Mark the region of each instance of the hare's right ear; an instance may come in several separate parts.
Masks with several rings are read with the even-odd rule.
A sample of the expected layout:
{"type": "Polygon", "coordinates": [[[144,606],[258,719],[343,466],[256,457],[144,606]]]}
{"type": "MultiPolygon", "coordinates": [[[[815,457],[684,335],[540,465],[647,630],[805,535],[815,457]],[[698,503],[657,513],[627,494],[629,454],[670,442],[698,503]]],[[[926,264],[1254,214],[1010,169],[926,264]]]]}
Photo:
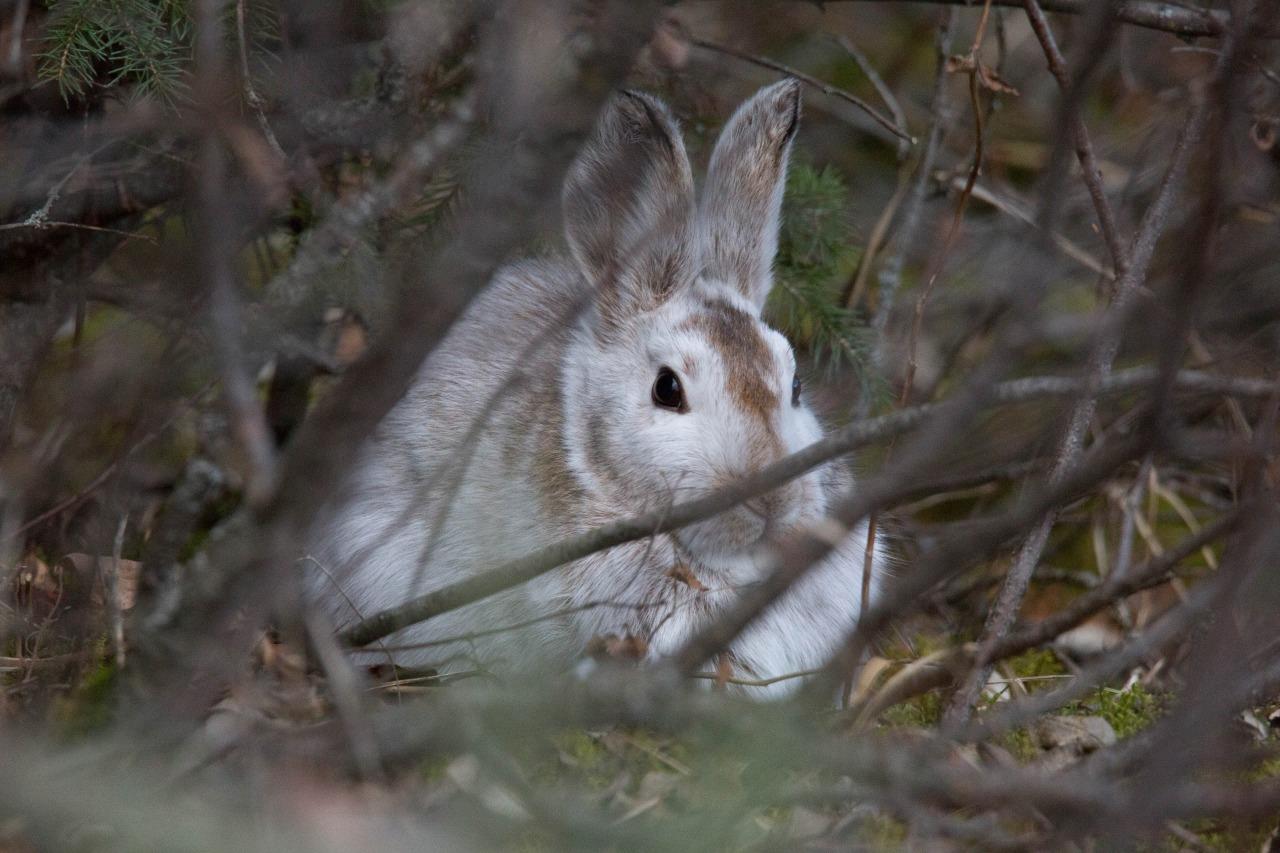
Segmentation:
{"type": "Polygon", "coordinates": [[[722,132],[711,156],[701,209],[701,239],[706,255],[705,274],[734,286],[758,308],[762,308],[773,285],[773,266],[778,246],[779,221],[790,150],[800,117],[800,89],[798,81],[790,78],[763,88],[736,111],[722,132]]]}
{"type": "Polygon", "coordinates": [[[618,324],[635,313],[657,307],[675,291],[692,281],[698,271],[692,232],[695,214],[691,168],[673,116],[660,101],[638,93],[620,92],[609,100],[592,134],[567,175],[563,193],[566,238],[583,276],[596,288],[599,321],[605,328],[618,324]]]}

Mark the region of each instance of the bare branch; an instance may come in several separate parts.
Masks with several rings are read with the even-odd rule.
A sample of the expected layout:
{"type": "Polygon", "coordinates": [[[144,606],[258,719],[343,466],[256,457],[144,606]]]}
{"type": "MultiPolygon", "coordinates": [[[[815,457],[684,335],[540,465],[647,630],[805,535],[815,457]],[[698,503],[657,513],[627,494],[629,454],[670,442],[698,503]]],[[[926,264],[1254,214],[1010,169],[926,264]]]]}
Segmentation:
{"type": "MultiPolygon", "coordinates": [[[[946,411],[946,402],[912,407],[846,427],[732,485],[707,496],[636,517],[620,520],[556,543],[478,575],[424,595],[396,608],[370,616],[343,632],[343,641],[350,646],[362,646],[412,625],[521,584],[572,561],[615,546],[679,528],[713,516],[767,492],[839,456],[876,441],[909,432],[946,411]]],[[[1060,377],[1038,377],[1007,382],[991,390],[992,403],[1011,404],[1078,393],[1084,386],[1083,380],[1060,377]]],[[[1280,390],[1280,384],[1263,381],[1221,379],[1188,370],[1180,375],[1180,387],[1203,393],[1239,393],[1265,397],[1280,390]]],[[[1099,386],[1098,394],[1117,393],[1133,390],[1151,382],[1157,375],[1154,370],[1138,368],[1114,374],[1099,386]]],[[[918,487],[909,483],[885,498],[887,505],[917,496],[918,487]]]]}
{"type": "MultiPolygon", "coordinates": [[[[988,616],[975,667],[961,689],[953,697],[948,707],[948,719],[956,725],[967,720],[990,672],[989,653],[1013,624],[1056,517],[1056,512],[1049,511],[1024,542],[988,616]]],[[[1139,228],[1125,273],[1117,283],[1114,301],[1108,310],[1112,316],[1123,315],[1135,300],[1145,279],[1156,241],[1163,232],[1186,169],[1208,113],[1208,105],[1201,103],[1193,107],[1182,129],[1156,199],[1150,205],[1139,228]]],[[[1105,380],[1110,373],[1121,343],[1119,328],[1114,327],[1097,342],[1091,354],[1086,375],[1086,390],[1073,409],[1059,446],[1051,481],[1056,481],[1075,464],[1082,451],[1085,431],[1096,410],[1096,397],[1091,389],[1105,380]]]]}
{"type": "Polygon", "coordinates": [[[236,0],[236,37],[240,61],[240,72],[247,104],[253,112],[265,139],[273,153],[278,157],[282,167],[288,158],[271,127],[265,112],[265,103],[253,85],[248,56],[248,41],[246,35],[246,0],[236,0]]]}
{"type": "Polygon", "coordinates": [[[916,141],[904,128],[885,116],[865,101],[855,95],[833,86],[805,73],[767,58],[756,56],[734,48],[699,38],[691,38],[690,42],[698,47],[724,54],[791,76],[822,92],[851,104],[866,114],[893,135],[909,144],[914,145],[916,141]]]}
{"type": "MultiPolygon", "coordinates": [[[[1116,21],[1187,37],[1219,37],[1231,31],[1232,22],[1229,14],[1220,10],[1198,9],[1179,4],[1154,0],[1119,0],[1113,7],[1112,14],[1116,21]]],[[[1041,4],[1046,11],[1074,15],[1084,15],[1091,4],[1086,0],[1050,0],[1041,4]]],[[[968,0],[883,0],[889,3],[931,3],[960,6],[972,6],[968,0]]],[[[1269,22],[1261,27],[1259,35],[1266,38],[1280,37],[1280,26],[1269,22]]],[[[1023,0],[995,0],[993,5],[1016,8],[1023,7],[1023,0]]],[[[828,2],[854,2],[854,0],[828,0],[828,2]]]]}
{"type": "MultiPolygon", "coordinates": [[[[1089,134],[1080,111],[1080,105],[1073,101],[1068,103],[1068,120],[1084,180],[1094,204],[1102,234],[1112,258],[1116,278],[1123,277],[1128,265],[1127,254],[1123,246],[1114,215],[1102,184],[1102,177],[1089,134]]],[[[1048,23],[1036,0],[1024,0],[1024,5],[1029,21],[1045,53],[1050,70],[1066,97],[1072,90],[1073,85],[1066,63],[1057,45],[1048,23]]]]}

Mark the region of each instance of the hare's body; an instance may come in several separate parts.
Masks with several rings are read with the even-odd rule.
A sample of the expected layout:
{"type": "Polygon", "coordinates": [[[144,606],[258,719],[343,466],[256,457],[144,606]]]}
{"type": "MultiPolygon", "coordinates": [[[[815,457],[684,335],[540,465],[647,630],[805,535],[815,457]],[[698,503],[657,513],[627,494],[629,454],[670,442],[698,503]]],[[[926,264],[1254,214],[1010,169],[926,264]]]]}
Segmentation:
{"type": "MultiPolygon", "coordinates": [[[[417,382],[365,448],[357,472],[318,527],[310,586],[342,625],[491,568],[547,544],[614,520],[708,493],[820,438],[820,426],[799,400],[790,346],[758,319],[776,243],[777,209],[798,96],[791,84],[762,92],[731,123],[712,166],[703,211],[695,215],[687,162],[665,109],[642,96],[620,96],[568,180],[565,204],[573,260],[522,263],[500,273],[423,366],[417,382]],[[745,175],[736,161],[765,155],[773,157],[745,175]]],[[[399,663],[465,670],[475,665],[514,671],[573,661],[596,636],[638,637],[653,658],[667,654],[736,600],[738,590],[760,579],[761,552],[770,538],[818,521],[851,482],[841,467],[831,464],[715,519],[593,555],[512,590],[405,630],[390,639],[388,645],[432,644],[393,653],[399,663]]],[[[739,674],[766,677],[818,666],[851,629],[859,612],[866,530],[854,530],[833,553],[734,641],[731,659],[739,674]]]]}

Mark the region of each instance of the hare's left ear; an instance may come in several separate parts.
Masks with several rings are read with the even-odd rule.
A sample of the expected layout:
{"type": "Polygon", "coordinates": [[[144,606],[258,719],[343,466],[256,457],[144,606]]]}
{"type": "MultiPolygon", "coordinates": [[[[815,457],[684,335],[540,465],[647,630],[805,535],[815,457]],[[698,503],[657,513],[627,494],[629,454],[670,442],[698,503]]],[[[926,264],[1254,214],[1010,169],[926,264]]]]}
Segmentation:
{"type": "Polygon", "coordinates": [[[596,288],[599,331],[605,332],[636,314],[657,307],[678,290],[692,282],[697,273],[693,227],[695,213],[691,167],[673,115],[661,102],[643,94],[625,91],[615,94],[605,107],[592,134],[567,174],[563,195],[566,241],[586,280],[596,288]]]}
{"type": "Polygon", "coordinates": [[[739,108],[723,130],[713,152],[699,215],[699,229],[706,274],[736,287],[759,308],[763,305],[772,286],[772,268],[778,245],[778,228],[789,154],[800,113],[800,84],[792,78],[763,89],[739,108]]]}

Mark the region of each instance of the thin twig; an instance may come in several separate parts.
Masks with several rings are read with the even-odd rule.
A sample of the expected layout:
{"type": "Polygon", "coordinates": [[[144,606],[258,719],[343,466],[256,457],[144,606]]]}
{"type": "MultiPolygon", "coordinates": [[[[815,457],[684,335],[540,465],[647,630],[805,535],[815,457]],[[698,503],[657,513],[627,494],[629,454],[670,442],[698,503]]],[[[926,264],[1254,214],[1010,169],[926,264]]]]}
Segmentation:
{"type": "Polygon", "coordinates": [[[265,114],[265,103],[254,87],[250,71],[248,55],[248,40],[246,34],[246,0],[236,0],[236,33],[240,62],[240,71],[247,104],[254,113],[260,128],[269,146],[282,165],[288,162],[288,157],[275,135],[265,114]]]}
{"type": "MultiPolygon", "coordinates": [[[[948,705],[947,718],[953,726],[967,722],[990,671],[989,654],[1013,624],[1057,515],[1050,510],[1026,538],[988,616],[975,665],[967,680],[948,705]]],[[[1114,300],[1107,312],[1111,315],[1121,315],[1129,309],[1144,282],[1156,242],[1165,229],[1171,209],[1208,112],[1208,104],[1202,102],[1191,109],[1174,148],[1174,152],[1157,195],[1147,210],[1133,244],[1124,276],[1117,283],[1114,300]]],[[[1051,481],[1056,481],[1072,468],[1082,451],[1085,430],[1096,409],[1096,395],[1087,389],[1074,406],[1059,446],[1051,481]]],[[[1088,389],[1103,383],[1110,373],[1121,342],[1117,328],[1101,337],[1091,354],[1086,374],[1088,389]]]]}
{"type": "Polygon", "coordinates": [[[896,97],[875,68],[861,50],[843,35],[833,34],[832,39],[852,57],[863,73],[869,80],[892,115],[895,126],[901,131],[898,152],[900,158],[904,158],[908,150],[907,140],[909,136],[905,115],[896,97]]]}
{"type": "Polygon", "coordinates": [[[662,606],[654,603],[632,603],[603,599],[588,602],[571,607],[559,609],[539,616],[492,628],[484,629],[428,641],[421,641],[396,645],[384,645],[379,643],[378,649],[390,652],[411,651],[469,642],[482,638],[510,632],[567,616],[603,607],[641,611],[662,606]]]}
{"type": "MultiPolygon", "coordinates": [[[[1102,234],[1112,258],[1116,279],[1123,277],[1128,265],[1128,257],[1103,185],[1101,171],[1077,100],[1070,103],[1068,117],[1071,132],[1082,171],[1082,177],[1092,198],[1102,234]]],[[[1030,23],[1045,53],[1049,69],[1057,81],[1065,96],[1072,90],[1072,81],[1064,59],[1037,0],[1024,0],[1024,6],[1030,23]]]]}
{"type": "MultiPolygon", "coordinates": [[[[1229,32],[1233,26],[1230,14],[1222,10],[1201,9],[1180,3],[1151,0],[1119,0],[1111,6],[1111,15],[1116,21],[1186,37],[1219,37],[1229,32]]],[[[1088,0],[1047,0],[1040,5],[1048,12],[1076,15],[1085,15],[1093,4],[1088,0]]],[[[971,0],[877,0],[881,2],[901,4],[928,3],[957,6],[972,6],[971,0]]],[[[1259,27],[1258,38],[1280,38],[1280,24],[1268,22],[1259,27]]],[[[1021,9],[1024,0],[994,0],[993,5],[1021,9]]],[[[827,2],[852,2],[852,0],[827,0],[827,2]]]]}
{"type": "Polygon", "coordinates": [[[716,681],[720,683],[753,687],[765,687],[791,680],[806,678],[821,673],[822,669],[808,669],[783,674],[771,677],[752,679],[729,676],[728,677],[713,672],[707,673],[700,672],[691,674],[690,678],[716,681]]]}
{"type": "MultiPolygon", "coordinates": [[[[229,177],[227,157],[215,125],[208,127],[200,146],[198,197],[206,237],[198,243],[202,283],[208,295],[208,310],[213,342],[232,431],[248,463],[247,495],[251,505],[260,505],[273,493],[277,474],[274,441],[253,380],[245,363],[242,336],[242,309],[233,257],[238,249],[233,240],[235,228],[226,188],[229,177]]],[[[200,6],[196,51],[201,91],[213,116],[219,92],[217,79],[222,73],[220,12],[214,0],[207,0],[200,6]]]]}
{"type": "Polygon", "coordinates": [[[907,253],[914,250],[929,180],[945,130],[949,109],[949,99],[947,63],[951,50],[957,15],[956,9],[949,9],[943,14],[935,39],[935,73],[930,105],[931,118],[924,145],[915,167],[914,176],[903,212],[903,223],[896,236],[896,252],[885,261],[878,276],[879,289],[876,307],[871,324],[877,334],[879,343],[876,349],[877,364],[883,365],[887,356],[885,343],[887,339],[885,332],[901,281],[907,253]]]}
{"type": "Polygon", "coordinates": [[[896,137],[914,146],[916,139],[862,99],[848,92],[833,86],[805,73],[768,58],[754,55],[729,46],[698,38],[691,38],[690,43],[702,48],[734,57],[793,77],[827,95],[835,97],[851,104],[866,114],[896,137]]]}
{"type": "Polygon", "coordinates": [[[902,406],[910,399],[917,369],[917,351],[925,310],[937,280],[946,263],[962,225],[965,210],[983,163],[985,130],[980,101],[979,73],[981,61],[978,55],[984,38],[992,1],[986,0],[981,15],[970,50],[967,55],[970,100],[974,121],[974,153],[968,176],[959,197],[938,258],[916,301],[907,344],[907,363],[899,402],[902,406]]]}
{"type": "MultiPolygon", "coordinates": [[[[1125,577],[1113,575],[1089,589],[1062,608],[1044,619],[1006,636],[992,648],[990,657],[993,663],[1051,643],[1092,616],[1123,601],[1134,594],[1166,582],[1176,566],[1210,544],[1223,538],[1236,529],[1246,516],[1247,507],[1242,505],[1178,543],[1163,554],[1135,567],[1125,577]]],[[[910,676],[890,682],[854,712],[859,719],[871,720],[888,708],[914,696],[949,684],[962,669],[971,666],[977,652],[977,644],[971,644],[937,653],[925,662],[923,658],[910,676]]]]}
{"type": "MultiPolygon", "coordinates": [[[[17,539],[22,534],[55,517],[61,513],[76,506],[86,499],[110,479],[124,461],[131,458],[165,432],[188,410],[184,404],[174,412],[157,428],[140,439],[117,458],[105,466],[93,480],[74,494],[21,524],[9,534],[7,539],[0,538],[0,544],[17,539]]],[[[191,399],[197,399],[205,395],[213,385],[209,383],[194,395],[191,399]]]]}
{"type": "MultiPolygon", "coordinates": [[[[975,183],[971,190],[971,197],[987,204],[1021,222],[1038,229],[1042,228],[1042,224],[1036,220],[1033,214],[1017,202],[997,192],[981,183],[975,183]]],[[[1114,280],[1116,273],[1083,248],[1058,231],[1050,231],[1047,236],[1062,253],[1094,273],[1109,280],[1114,280]]],[[[954,190],[961,191],[966,184],[967,178],[963,176],[949,176],[944,171],[936,174],[937,179],[947,183],[954,190]]]]}
{"type": "Polygon", "coordinates": [[[313,610],[308,613],[304,621],[308,637],[318,656],[320,665],[325,674],[328,688],[348,739],[354,760],[365,780],[375,781],[383,779],[382,765],[376,740],[360,698],[361,689],[360,676],[335,641],[332,626],[325,621],[319,613],[313,610]]]}
{"type": "Polygon", "coordinates": [[[130,239],[140,239],[158,246],[158,241],[149,235],[106,227],[63,221],[42,219],[37,222],[27,221],[0,225],[0,231],[27,228],[39,229],[60,227],[112,234],[130,239]]]}

